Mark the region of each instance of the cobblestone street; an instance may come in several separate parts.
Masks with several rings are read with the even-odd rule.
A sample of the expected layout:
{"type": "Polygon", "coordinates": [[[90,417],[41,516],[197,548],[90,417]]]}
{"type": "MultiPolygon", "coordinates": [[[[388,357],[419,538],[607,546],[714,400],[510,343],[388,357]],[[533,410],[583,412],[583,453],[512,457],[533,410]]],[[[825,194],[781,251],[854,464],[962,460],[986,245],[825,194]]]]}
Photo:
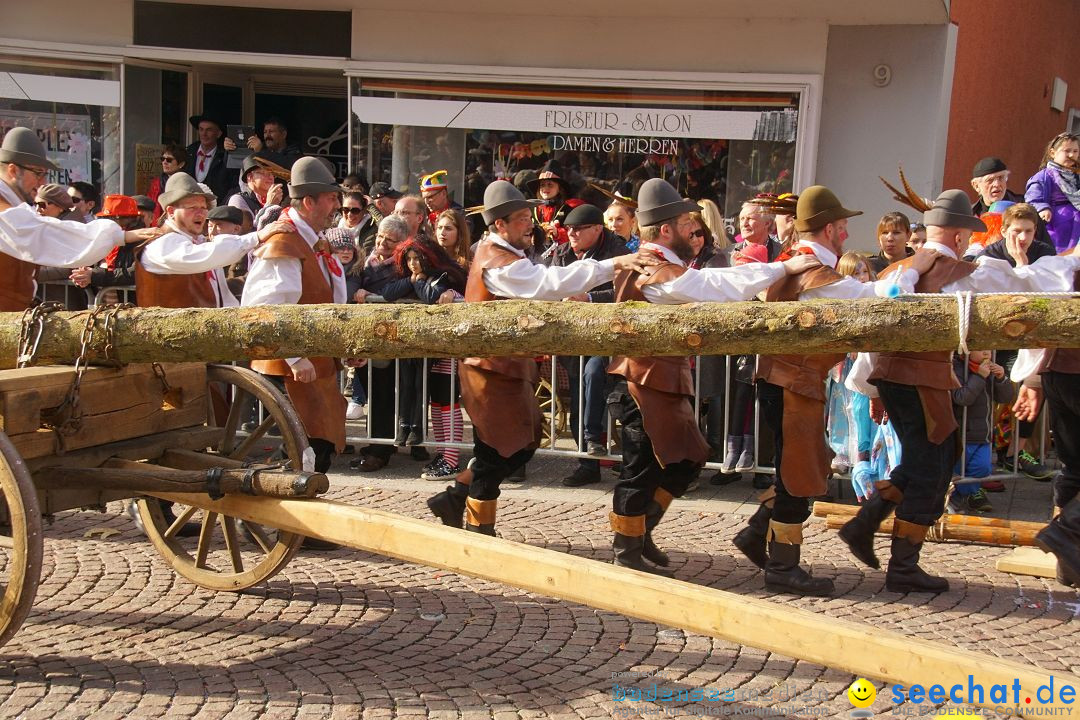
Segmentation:
{"type": "MultiPolygon", "coordinates": [[[[0,715],[27,718],[409,718],[459,719],[596,718],[640,714],[642,704],[613,700],[613,683],[663,688],[735,690],[732,702],[671,703],[684,713],[719,714],[773,707],[793,717],[840,717],[852,710],[845,693],[852,675],[763,652],[441,571],[344,549],[328,553],[303,552],[266,585],[239,594],[207,592],[172,574],[116,503],[105,513],[62,513],[46,530],[46,562],[34,609],[23,628],[0,652],[0,715]],[[656,674],[639,680],[614,675],[631,671],[656,674]]],[[[1048,580],[999,574],[992,563],[1005,550],[983,546],[927,543],[926,569],[947,575],[953,588],[942,596],[902,596],[883,590],[883,573],[860,568],[819,518],[808,528],[806,554],[815,574],[834,578],[838,594],[828,599],[790,599],[767,592],[757,569],[735,552],[729,540],[753,508],[748,480],[719,490],[709,486],[674,506],[656,535],[660,546],[670,549],[678,579],[775,601],[1057,671],[1080,671],[1077,593],[1048,580]]],[[[538,457],[526,483],[505,489],[497,528],[504,538],[608,562],[611,554],[607,522],[612,474],[599,486],[570,490],[558,485],[570,462],[538,457]]],[[[414,479],[418,465],[399,454],[379,477],[335,473],[331,497],[424,518],[424,498],[440,486],[414,479]]],[[[1010,493],[993,497],[1003,516],[1032,520],[1049,504],[1048,486],[1021,479],[1009,482],[1010,493]]],[[[876,717],[890,717],[889,693],[882,692],[874,706],[876,717]]]]}

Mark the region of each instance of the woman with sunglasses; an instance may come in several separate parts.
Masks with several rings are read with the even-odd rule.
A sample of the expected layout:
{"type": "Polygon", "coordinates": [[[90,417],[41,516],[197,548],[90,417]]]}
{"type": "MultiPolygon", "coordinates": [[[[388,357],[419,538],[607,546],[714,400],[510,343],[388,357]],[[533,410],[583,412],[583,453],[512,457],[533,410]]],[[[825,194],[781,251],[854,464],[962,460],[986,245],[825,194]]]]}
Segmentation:
{"type": "Polygon", "coordinates": [[[37,191],[34,204],[38,214],[45,217],[50,217],[62,220],[70,220],[83,223],[83,216],[73,211],[75,203],[64,186],[53,183],[49,183],[40,187],[37,191]]]}
{"type": "MultiPolygon", "coordinates": [[[[186,148],[179,144],[171,143],[166,145],[160,158],[162,172],[160,176],[152,180],[147,195],[151,199],[156,203],[167,182],[168,178],[177,172],[182,171],[186,165],[188,157],[186,148]]],[[[156,222],[162,213],[161,205],[156,205],[152,219],[156,222]]]]}
{"type": "Polygon", "coordinates": [[[369,216],[366,206],[366,197],[360,192],[346,192],[342,197],[341,218],[337,227],[348,232],[353,242],[358,244],[361,231],[365,226],[365,222],[369,216]]]}

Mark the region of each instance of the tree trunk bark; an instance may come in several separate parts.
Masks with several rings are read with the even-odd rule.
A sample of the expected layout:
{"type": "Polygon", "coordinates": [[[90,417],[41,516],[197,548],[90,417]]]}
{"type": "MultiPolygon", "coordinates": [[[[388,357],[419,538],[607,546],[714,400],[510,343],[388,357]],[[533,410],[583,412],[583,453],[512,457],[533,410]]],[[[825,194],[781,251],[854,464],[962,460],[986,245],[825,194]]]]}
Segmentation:
{"type": "MultiPolygon", "coordinates": [[[[957,303],[952,298],[872,299],[850,301],[703,303],[664,306],[643,303],[597,304],[566,302],[507,301],[445,305],[396,304],[277,306],[213,309],[179,309],[141,308],[119,311],[113,329],[114,356],[123,362],[180,361],[214,362],[304,356],[373,358],[529,355],[707,355],[847,352],[862,350],[955,350],[959,341],[957,303]]],[[[975,350],[1027,347],[1080,347],[1080,298],[1045,298],[994,294],[973,299],[967,345],[975,350]]],[[[72,363],[78,357],[86,312],[59,312],[48,315],[33,365],[72,363]]],[[[0,315],[0,367],[14,368],[19,345],[21,314],[0,315]]],[[[92,361],[105,360],[104,318],[99,318],[90,353],[92,361]]]]}

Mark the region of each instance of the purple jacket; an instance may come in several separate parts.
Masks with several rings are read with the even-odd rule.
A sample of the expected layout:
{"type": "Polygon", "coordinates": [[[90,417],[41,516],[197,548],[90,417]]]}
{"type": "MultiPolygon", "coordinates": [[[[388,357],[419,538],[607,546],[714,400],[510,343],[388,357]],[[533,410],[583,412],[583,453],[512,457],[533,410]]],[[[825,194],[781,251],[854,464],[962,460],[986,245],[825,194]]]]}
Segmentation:
{"type": "Polygon", "coordinates": [[[1072,249],[1080,239],[1080,211],[1072,205],[1051,174],[1050,168],[1042,168],[1028,180],[1025,193],[1025,200],[1036,208],[1039,212],[1049,209],[1052,215],[1047,224],[1047,229],[1056,249],[1059,254],[1072,249]]]}

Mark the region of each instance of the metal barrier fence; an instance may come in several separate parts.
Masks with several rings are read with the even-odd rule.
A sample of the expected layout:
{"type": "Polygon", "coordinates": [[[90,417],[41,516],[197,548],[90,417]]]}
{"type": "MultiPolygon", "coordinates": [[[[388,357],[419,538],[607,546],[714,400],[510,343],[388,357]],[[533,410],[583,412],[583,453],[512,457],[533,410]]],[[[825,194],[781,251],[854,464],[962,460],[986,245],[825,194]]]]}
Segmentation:
{"type": "Polygon", "coordinates": [[[101,288],[89,286],[82,289],[69,280],[38,281],[35,298],[41,302],[50,301],[62,302],[67,309],[80,309],[96,306],[99,301],[103,303],[126,302],[134,302],[135,294],[135,286],[117,286],[101,288]]]}

